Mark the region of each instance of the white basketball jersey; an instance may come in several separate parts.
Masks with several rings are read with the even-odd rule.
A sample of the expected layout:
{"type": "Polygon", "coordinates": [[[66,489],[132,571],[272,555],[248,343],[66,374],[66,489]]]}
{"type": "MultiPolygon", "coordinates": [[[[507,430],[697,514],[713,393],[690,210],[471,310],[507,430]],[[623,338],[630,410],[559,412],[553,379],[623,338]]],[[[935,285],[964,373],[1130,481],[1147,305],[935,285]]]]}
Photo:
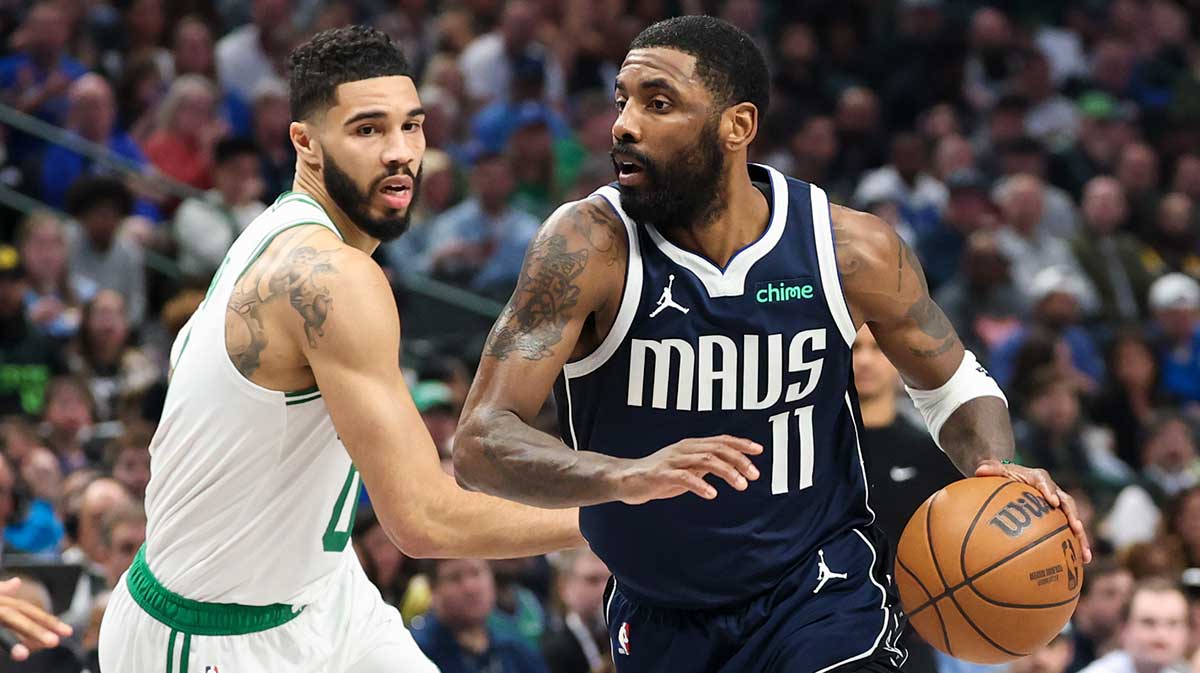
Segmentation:
{"type": "Polygon", "coordinates": [[[247,380],[230,361],[225,344],[226,308],[237,280],[280,232],[298,226],[324,226],[338,233],[330,218],[310,196],[289,191],[252,222],[231,247],[204,300],[175,340],[171,354],[172,374],[162,418],[151,445],[151,478],[145,495],[148,520],[146,558],[153,573],[166,588],[189,599],[221,603],[306,605],[320,594],[347,551],[360,479],[339,439],[319,389],[285,392],[266,389],[247,380]]]}

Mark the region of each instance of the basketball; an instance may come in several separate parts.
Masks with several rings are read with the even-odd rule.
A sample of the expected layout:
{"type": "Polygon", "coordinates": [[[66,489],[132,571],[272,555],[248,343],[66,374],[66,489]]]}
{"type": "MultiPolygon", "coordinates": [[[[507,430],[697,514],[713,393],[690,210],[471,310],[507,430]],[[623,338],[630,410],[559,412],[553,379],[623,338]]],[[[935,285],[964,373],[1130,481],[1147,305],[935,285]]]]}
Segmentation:
{"type": "Polygon", "coordinates": [[[1057,635],[1074,612],[1082,579],[1082,553],[1063,511],[1051,507],[1035,487],[997,476],[959,480],[934,494],[919,507],[903,531],[898,547],[895,574],[903,608],[918,633],[930,644],[953,657],[977,663],[1004,663],[1030,654],[1057,635]]]}

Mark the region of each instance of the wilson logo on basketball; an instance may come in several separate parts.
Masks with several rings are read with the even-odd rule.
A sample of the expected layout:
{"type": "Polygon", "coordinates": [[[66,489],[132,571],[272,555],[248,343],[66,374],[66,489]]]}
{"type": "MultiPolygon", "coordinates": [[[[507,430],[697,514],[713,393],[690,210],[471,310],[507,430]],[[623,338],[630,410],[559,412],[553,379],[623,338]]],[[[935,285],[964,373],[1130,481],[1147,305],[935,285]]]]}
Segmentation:
{"type": "Polygon", "coordinates": [[[1008,503],[989,521],[990,525],[996,527],[1010,537],[1015,538],[1020,536],[1024,530],[1032,524],[1035,518],[1040,519],[1053,509],[1046,500],[1035,494],[1026,491],[1022,493],[1022,497],[1008,503]]]}

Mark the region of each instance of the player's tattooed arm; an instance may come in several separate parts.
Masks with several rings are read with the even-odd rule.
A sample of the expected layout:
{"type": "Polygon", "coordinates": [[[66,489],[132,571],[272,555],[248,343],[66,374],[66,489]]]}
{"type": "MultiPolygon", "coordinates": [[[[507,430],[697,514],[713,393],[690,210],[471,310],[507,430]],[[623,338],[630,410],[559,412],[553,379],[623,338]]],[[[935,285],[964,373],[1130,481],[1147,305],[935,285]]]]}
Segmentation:
{"type": "Polygon", "coordinates": [[[607,303],[605,288],[622,287],[627,242],[623,225],[612,210],[596,198],[566,205],[551,215],[529,247],[516,289],[488,337],[478,372],[464,410],[454,452],[456,474],[463,486],[539,506],[556,507],[612,501],[611,486],[604,477],[614,461],[598,453],[573,451],[558,438],[530,426],[550,393],[560,371],[576,350],[582,330],[607,303]]]}
{"type": "Polygon", "coordinates": [[[285,298],[302,321],[304,335],[310,347],[316,348],[332,304],[330,293],[321,276],[337,272],[333,259],[336,251],[309,242],[310,232],[299,231],[281,242],[280,253],[252,267],[236,284],[227,307],[226,338],[230,358],[240,372],[249,378],[260,368],[262,355],[270,343],[265,323],[265,314],[269,305],[285,298]]]}
{"type": "MultiPolygon", "coordinates": [[[[962,360],[964,348],[948,318],[932,299],[920,262],[913,250],[897,235],[892,227],[875,216],[836,206],[832,210],[832,223],[839,269],[846,298],[856,327],[866,324],[871,329],[882,349],[899,371],[907,384],[915,389],[930,390],[939,387],[954,374],[962,360]]],[[[939,439],[941,445],[962,473],[970,475],[984,460],[1011,458],[1014,444],[1007,408],[1001,398],[980,397],[963,404],[943,425],[939,439]]]]}

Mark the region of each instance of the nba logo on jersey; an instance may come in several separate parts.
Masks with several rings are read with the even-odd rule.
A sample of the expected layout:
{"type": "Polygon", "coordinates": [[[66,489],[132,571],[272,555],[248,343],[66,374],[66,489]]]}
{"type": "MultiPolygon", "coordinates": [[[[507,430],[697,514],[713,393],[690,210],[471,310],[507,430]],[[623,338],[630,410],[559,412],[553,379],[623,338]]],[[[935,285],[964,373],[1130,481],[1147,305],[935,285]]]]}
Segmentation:
{"type": "Polygon", "coordinates": [[[623,622],[618,633],[618,646],[617,653],[624,655],[630,655],[630,627],[628,622],[623,622]]]}
{"type": "Polygon", "coordinates": [[[205,669],[205,673],[219,673],[218,667],[216,666],[206,666],[205,669]]]}

